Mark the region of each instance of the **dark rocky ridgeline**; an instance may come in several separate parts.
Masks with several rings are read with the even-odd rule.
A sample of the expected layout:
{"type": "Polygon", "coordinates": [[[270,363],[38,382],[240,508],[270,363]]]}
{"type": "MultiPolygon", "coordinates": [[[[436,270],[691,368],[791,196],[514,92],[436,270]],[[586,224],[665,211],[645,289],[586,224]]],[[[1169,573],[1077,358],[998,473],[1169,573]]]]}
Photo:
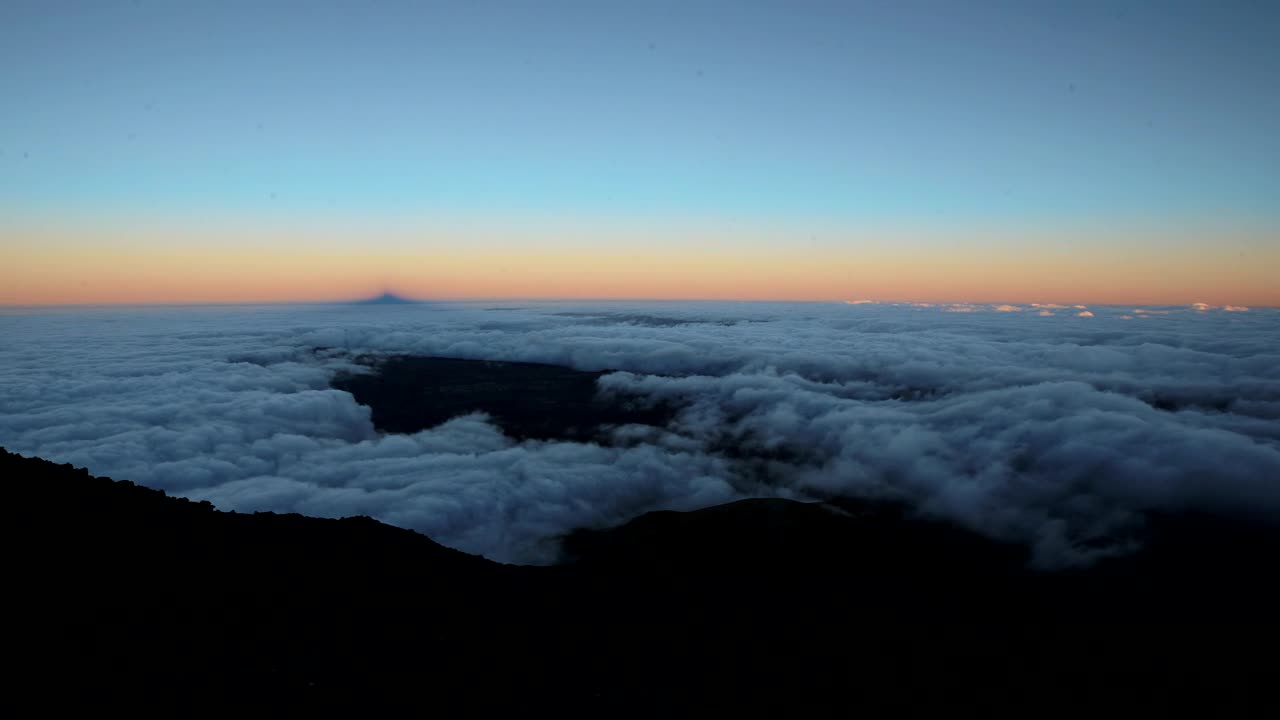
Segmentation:
{"type": "Polygon", "coordinates": [[[1149,551],[1086,571],[1045,575],[1026,571],[1022,550],[904,515],[899,507],[843,502],[827,506],[752,499],[691,513],[651,513],[612,531],[575,533],[565,541],[576,562],[544,568],[506,566],[444,548],[424,536],[364,518],[329,520],[290,515],[228,513],[121,481],[91,477],[84,470],[0,452],[5,494],[6,699],[30,696],[46,711],[77,700],[96,704],[163,702],[168,712],[184,714],[219,701],[345,712],[395,701],[423,714],[499,708],[602,714],[676,708],[689,698],[710,699],[722,708],[781,702],[787,711],[821,699],[852,711],[886,699],[902,710],[942,701],[953,708],[991,705],[1031,688],[1056,707],[1084,695],[1143,692],[1142,701],[1177,700],[1214,678],[1230,681],[1224,702],[1266,689],[1274,669],[1277,540],[1275,530],[1194,518],[1156,519],[1149,551]]]}
{"type": "Polygon", "coordinates": [[[352,394],[358,402],[371,407],[374,426],[383,432],[410,433],[436,426],[452,418],[478,411],[487,412],[506,434],[516,439],[599,440],[604,427],[632,423],[663,426],[672,418],[673,410],[665,406],[645,407],[639,403],[604,399],[597,396],[596,380],[606,373],[583,371],[547,364],[400,355],[366,359],[375,369],[370,374],[347,374],[336,377],[331,385],[352,394]]]}
{"type": "Polygon", "coordinates": [[[329,520],[292,515],[228,513],[126,482],[88,476],[86,471],[6,453],[0,456],[10,539],[6,546],[12,627],[26,642],[8,643],[9,667],[23,667],[41,684],[58,688],[46,702],[105,692],[140,697],[161,689],[238,697],[273,696],[297,699],[372,684],[363,674],[387,667],[386,653],[394,651],[416,658],[413,668],[446,681],[473,663],[482,664],[473,643],[495,642],[482,622],[458,623],[451,618],[497,612],[493,583],[520,572],[440,546],[424,536],[364,518],[329,520]]]}

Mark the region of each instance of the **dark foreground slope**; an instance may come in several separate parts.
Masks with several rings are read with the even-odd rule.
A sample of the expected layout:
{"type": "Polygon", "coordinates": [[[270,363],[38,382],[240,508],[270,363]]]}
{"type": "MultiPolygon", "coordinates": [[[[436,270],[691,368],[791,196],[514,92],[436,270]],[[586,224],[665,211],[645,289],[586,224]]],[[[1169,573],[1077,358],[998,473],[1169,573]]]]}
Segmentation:
{"type": "Polygon", "coordinates": [[[537,707],[610,714],[701,697],[727,707],[779,700],[792,708],[817,698],[860,708],[875,698],[910,707],[942,701],[972,706],[1030,688],[1060,699],[1117,690],[1175,699],[1215,678],[1229,681],[1221,701],[1248,697],[1272,675],[1276,633],[1275,532],[1184,518],[1160,522],[1147,553],[1081,573],[1045,575],[1025,571],[1021,550],[905,516],[896,508],[851,504],[836,508],[777,501],[746,501],[693,513],[652,513],[614,531],[574,534],[566,543],[577,562],[549,569],[504,566],[442,547],[423,536],[363,518],[328,520],[291,515],[226,513],[124,482],[91,477],[85,471],[0,452],[6,502],[6,687],[35,696],[49,709],[74,701],[134,703],[162,698],[176,714],[224,700],[326,710],[405,702],[425,715],[447,708],[537,707]]]}

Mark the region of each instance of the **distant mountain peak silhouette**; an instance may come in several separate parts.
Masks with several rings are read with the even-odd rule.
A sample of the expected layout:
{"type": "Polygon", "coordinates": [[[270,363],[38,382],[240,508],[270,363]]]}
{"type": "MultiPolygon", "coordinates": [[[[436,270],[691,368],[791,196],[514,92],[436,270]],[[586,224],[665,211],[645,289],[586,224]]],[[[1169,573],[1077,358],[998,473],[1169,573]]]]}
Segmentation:
{"type": "Polygon", "coordinates": [[[403,297],[389,291],[387,291],[375,297],[356,301],[356,304],[369,305],[411,304],[416,304],[421,301],[403,297]]]}

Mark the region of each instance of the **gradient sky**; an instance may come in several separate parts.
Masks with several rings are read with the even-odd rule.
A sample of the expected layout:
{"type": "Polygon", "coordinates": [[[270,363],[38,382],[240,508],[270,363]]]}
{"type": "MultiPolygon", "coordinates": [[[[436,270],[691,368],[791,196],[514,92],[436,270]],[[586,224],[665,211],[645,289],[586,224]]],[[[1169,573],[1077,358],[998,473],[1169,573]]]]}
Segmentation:
{"type": "Polygon", "coordinates": [[[1280,4],[1272,2],[458,2],[3,2],[0,13],[0,303],[209,302],[342,298],[391,289],[424,297],[623,297],[1280,304],[1280,4]]]}

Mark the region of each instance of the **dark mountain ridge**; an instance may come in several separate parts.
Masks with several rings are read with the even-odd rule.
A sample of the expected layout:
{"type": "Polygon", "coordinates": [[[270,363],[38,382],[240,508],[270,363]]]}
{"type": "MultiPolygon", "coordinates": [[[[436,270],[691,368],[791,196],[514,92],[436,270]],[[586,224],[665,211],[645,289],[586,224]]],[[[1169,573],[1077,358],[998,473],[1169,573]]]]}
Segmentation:
{"type": "Polygon", "coordinates": [[[114,697],[130,702],[177,693],[180,709],[211,700],[270,702],[293,708],[365,707],[383,702],[420,702],[439,708],[543,707],[598,713],[710,698],[728,707],[774,700],[793,708],[801,699],[902,701],[903,687],[973,682],[1081,692],[1083,687],[1130,691],[1227,673],[1234,682],[1253,682],[1269,673],[1270,664],[1248,662],[1246,648],[1269,648],[1276,638],[1275,530],[1231,525],[1207,518],[1172,518],[1156,523],[1148,551],[1083,571],[1047,574],[1026,570],[1024,551],[908,515],[899,507],[843,501],[827,506],[778,500],[749,500],[689,513],[651,513],[613,530],[573,533],[565,542],[573,561],[556,567],[511,567],[448,549],[419,534],[365,518],[323,519],[268,513],[236,514],[74,468],[0,451],[7,498],[8,662],[8,682],[43,694],[46,705],[114,697]]]}

